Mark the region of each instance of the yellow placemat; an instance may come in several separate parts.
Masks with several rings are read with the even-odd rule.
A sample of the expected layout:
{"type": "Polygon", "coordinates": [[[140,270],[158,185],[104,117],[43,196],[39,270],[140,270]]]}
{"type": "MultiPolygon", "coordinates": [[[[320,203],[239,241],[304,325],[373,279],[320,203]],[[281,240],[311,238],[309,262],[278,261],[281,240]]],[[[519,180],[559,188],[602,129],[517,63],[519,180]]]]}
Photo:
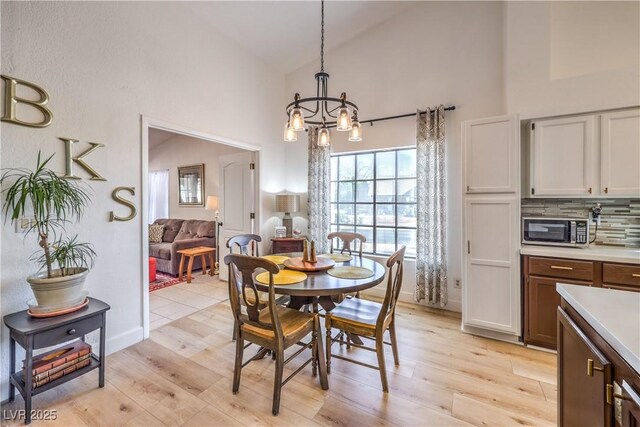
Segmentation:
{"type": "Polygon", "coordinates": [[[344,266],[342,267],[336,267],[328,270],[328,274],[335,277],[339,278],[352,279],[362,279],[370,277],[374,275],[374,272],[368,268],[351,266],[344,266]]]}
{"type": "Polygon", "coordinates": [[[325,254],[322,254],[317,256],[331,259],[336,262],[347,262],[352,260],[353,256],[346,254],[334,254],[329,253],[325,254]]]}
{"type": "MultiPolygon", "coordinates": [[[[282,270],[278,273],[273,276],[275,285],[286,285],[298,283],[305,280],[307,276],[304,272],[289,270],[282,270]]],[[[269,272],[264,272],[257,275],[256,278],[257,281],[264,284],[269,284],[269,272]]]]}
{"type": "Polygon", "coordinates": [[[261,257],[261,258],[266,259],[275,263],[279,265],[283,264],[285,260],[291,258],[287,256],[273,255],[266,255],[261,257]]]}

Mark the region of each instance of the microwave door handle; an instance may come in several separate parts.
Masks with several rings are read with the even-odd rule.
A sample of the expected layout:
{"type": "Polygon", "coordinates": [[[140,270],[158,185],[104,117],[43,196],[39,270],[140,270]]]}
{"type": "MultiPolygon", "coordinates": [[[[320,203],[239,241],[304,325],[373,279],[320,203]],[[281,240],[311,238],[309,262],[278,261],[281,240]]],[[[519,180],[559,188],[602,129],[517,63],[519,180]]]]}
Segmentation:
{"type": "Polygon", "coordinates": [[[570,242],[571,244],[575,244],[576,242],[576,229],[577,231],[576,221],[570,221],[570,242]]]}

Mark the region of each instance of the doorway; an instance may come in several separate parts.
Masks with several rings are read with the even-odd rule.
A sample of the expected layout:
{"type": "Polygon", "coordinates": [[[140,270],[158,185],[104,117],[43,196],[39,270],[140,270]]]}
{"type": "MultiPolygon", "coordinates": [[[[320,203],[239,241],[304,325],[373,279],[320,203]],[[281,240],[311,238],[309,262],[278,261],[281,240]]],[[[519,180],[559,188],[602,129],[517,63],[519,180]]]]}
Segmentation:
{"type": "Polygon", "coordinates": [[[205,256],[204,269],[200,268],[202,258],[197,256],[192,270],[191,283],[187,283],[188,262],[183,267],[182,281],[179,277],[180,264],[176,250],[198,239],[198,246],[215,247],[214,260],[218,259],[222,268],[227,239],[236,234],[254,232],[258,214],[258,184],[259,147],[212,135],[164,122],[142,117],[142,173],[141,214],[143,219],[142,234],[142,290],[144,339],[148,338],[153,330],[212,305],[225,301],[228,297],[227,285],[221,278],[226,280],[227,274],[224,267],[213,273],[210,268],[209,256],[205,256]],[[213,232],[195,236],[185,235],[189,227],[199,226],[201,222],[213,232]],[[152,223],[166,227],[152,227],[152,237],[158,240],[158,228],[162,228],[160,241],[149,242],[150,227],[152,223]],[[184,203],[184,181],[188,179],[189,203],[184,203]],[[150,275],[155,270],[156,279],[150,283],[150,275]],[[190,174],[185,178],[184,170],[190,174]]]}

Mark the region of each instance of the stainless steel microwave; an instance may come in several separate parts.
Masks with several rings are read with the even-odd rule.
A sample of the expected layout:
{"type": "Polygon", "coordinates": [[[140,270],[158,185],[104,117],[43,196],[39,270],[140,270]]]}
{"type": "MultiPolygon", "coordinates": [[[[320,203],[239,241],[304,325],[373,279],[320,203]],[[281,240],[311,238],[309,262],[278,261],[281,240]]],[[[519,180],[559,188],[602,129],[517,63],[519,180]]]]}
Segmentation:
{"type": "Polygon", "coordinates": [[[526,217],[522,219],[522,244],[583,247],[589,245],[589,219],[557,218],[531,217],[526,217]]]}

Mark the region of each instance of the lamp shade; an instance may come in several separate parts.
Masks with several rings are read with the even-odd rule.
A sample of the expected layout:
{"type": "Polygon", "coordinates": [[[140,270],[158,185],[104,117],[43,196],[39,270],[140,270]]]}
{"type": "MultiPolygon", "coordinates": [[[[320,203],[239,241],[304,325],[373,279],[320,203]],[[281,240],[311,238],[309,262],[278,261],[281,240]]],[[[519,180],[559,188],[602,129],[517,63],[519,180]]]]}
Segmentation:
{"type": "Polygon", "coordinates": [[[207,199],[205,207],[206,210],[218,210],[219,208],[219,200],[217,196],[208,196],[207,199]]]}
{"type": "Polygon", "coordinates": [[[276,197],[276,205],[275,210],[278,212],[286,212],[284,213],[298,212],[300,208],[300,196],[292,194],[277,194],[276,197]]]}

